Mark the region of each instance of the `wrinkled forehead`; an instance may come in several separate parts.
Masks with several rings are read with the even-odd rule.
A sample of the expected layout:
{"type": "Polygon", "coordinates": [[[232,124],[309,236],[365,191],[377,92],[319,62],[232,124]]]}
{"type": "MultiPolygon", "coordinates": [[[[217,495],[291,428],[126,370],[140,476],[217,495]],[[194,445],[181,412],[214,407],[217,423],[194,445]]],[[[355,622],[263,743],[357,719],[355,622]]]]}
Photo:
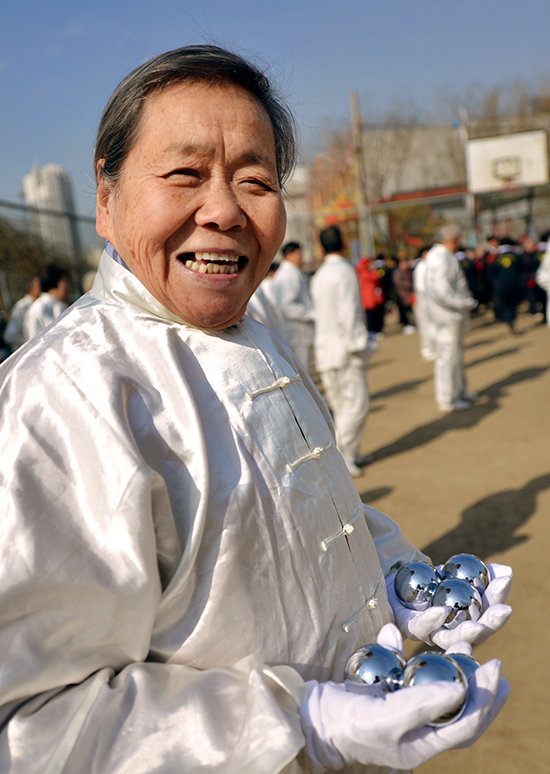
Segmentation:
{"type": "Polygon", "coordinates": [[[174,82],[149,92],[142,103],[137,121],[135,139],[139,137],[145,125],[152,119],[158,124],[157,129],[163,130],[162,120],[166,121],[164,126],[167,134],[171,127],[170,120],[179,119],[184,125],[188,121],[196,124],[214,117],[221,122],[236,104],[245,106],[255,114],[255,121],[251,128],[251,134],[256,134],[259,124],[263,124],[274,146],[275,138],[275,131],[270,115],[256,95],[243,86],[226,79],[213,81],[194,77],[174,82]]]}

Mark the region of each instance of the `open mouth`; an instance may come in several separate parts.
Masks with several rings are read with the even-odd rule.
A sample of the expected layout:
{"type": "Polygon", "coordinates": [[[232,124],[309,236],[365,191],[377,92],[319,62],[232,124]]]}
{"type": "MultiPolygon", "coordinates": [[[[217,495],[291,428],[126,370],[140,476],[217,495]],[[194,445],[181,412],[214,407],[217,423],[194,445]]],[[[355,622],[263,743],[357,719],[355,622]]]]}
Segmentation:
{"type": "Polygon", "coordinates": [[[247,259],[245,256],[227,255],[215,253],[202,252],[184,253],[177,257],[188,269],[197,273],[210,274],[221,274],[226,275],[235,274],[246,265],[247,259]]]}

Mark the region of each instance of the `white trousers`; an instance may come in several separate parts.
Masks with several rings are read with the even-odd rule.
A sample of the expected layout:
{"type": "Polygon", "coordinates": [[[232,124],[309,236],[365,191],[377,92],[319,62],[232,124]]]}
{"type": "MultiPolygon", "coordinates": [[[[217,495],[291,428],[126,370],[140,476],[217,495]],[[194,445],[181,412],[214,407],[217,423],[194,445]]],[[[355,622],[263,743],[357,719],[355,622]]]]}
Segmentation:
{"type": "Polygon", "coordinates": [[[464,325],[460,322],[436,327],[435,336],[435,348],[436,356],[434,373],[435,383],[435,393],[436,401],[440,404],[449,404],[463,395],[467,392],[466,376],[463,361],[463,339],[464,325]]]}
{"type": "Polygon", "coordinates": [[[434,333],[432,325],[428,315],[425,302],[418,301],[414,308],[415,319],[419,335],[419,339],[420,349],[422,356],[427,356],[435,354],[434,333]]]}
{"type": "Polygon", "coordinates": [[[369,397],[364,362],[359,365],[353,364],[342,368],[325,371],[321,373],[321,378],[327,400],[333,415],[337,446],[347,464],[352,464],[359,457],[361,436],[366,420],[369,408],[369,397]]]}

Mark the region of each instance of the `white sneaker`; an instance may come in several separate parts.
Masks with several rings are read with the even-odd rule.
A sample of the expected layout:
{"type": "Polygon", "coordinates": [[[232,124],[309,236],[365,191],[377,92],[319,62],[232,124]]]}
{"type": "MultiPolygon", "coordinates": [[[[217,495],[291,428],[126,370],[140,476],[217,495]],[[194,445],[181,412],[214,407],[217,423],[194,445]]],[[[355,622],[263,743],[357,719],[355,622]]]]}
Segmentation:
{"type": "Polygon", "coordinates": [[[363,473],[362,469],[355,464],[353,463],[346,463],[348,470],[350,474],[353,478],[362,477],[363,473]]]}
{"type": "Polygon", "coordinates": [[[467,401],[462,399],[456,399],[453,403],[455,412],[456,411],[465,410],[471,407],[471,403],[467,401]]]}
{"type": "Polygon", "coordinates": [[[471,403],[474,402],[479,399],[479,393],[475,393],[471,392],[473,393],[465,393],[461,396],[461,400],[467,401],[471,403]]]}
{"type": "Polygon", "coordinates": [[[424,360],[429,361],[435,361],[436,357],[435,353],[430,350],[422,350],[421,355],[424,360]]]}
{"type": "Polygon", "coordinates": [[[416,327],[412,325],[407,325],[403,327],[402,332],[406,335],[410,335],[415,333],[416,331],[416,327]]]}
{"type": "Polygon", "coordinates": [[[457,399],[451,403],[438,403],[439,411],[445,412],[449,412],[465,410],[471,407],[471,403],[461,399],[457,399]]]}

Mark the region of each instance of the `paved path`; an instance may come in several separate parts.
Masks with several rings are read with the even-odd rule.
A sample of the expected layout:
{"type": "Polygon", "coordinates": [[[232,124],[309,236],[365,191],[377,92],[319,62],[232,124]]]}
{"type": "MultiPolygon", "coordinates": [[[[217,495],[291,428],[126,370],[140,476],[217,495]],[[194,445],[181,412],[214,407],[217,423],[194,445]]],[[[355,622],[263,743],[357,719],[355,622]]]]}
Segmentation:
{"type": "Polygon", "coordinates": [[[487,560],[511,564],[514,569],[514,581],[510,600],[515,612],[505,628],[474,651],[481,662],[497,656],[512,687],[509,701],[491,729],[471,749],[443,754],[421,768],[422,774],[550,774],[550,680],[547,676],[550,650],[550,440],[550,330],[523,312],[518,319],[520,335],[512,336],[506,327],[485,314],[474,319],[467,337],[466,359],[469,389],[480,393],[480,400],[468,411],[442,415],[436,408],[433,391],[432,365],[420,359],[417,335],[404,336],[390,316],[386,335],[373,359],[368,375],[372,404],[363,440],[362,453],[374,453],[375,460],[355,482],[363,500],[393,517],[412,541],[430,555],[435,562],[441,562],[457,551],[472,551],[487,560]]]}

